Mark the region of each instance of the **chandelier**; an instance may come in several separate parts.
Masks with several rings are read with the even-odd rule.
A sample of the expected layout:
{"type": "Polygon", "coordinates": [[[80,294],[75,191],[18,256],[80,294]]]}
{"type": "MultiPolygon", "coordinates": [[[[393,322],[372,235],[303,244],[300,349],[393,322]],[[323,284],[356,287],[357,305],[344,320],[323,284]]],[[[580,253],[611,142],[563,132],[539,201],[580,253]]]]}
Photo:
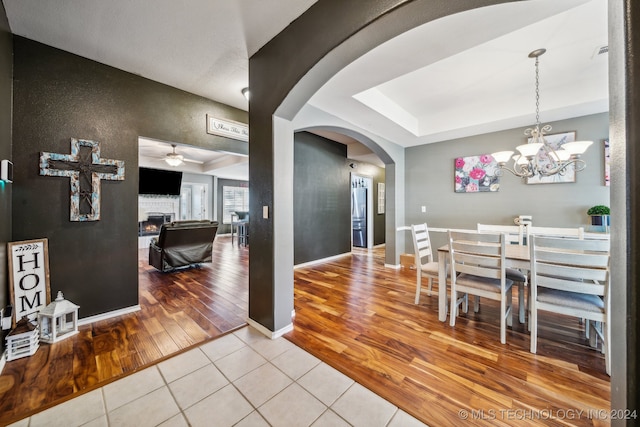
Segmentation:
{"type": "Polygon", "coordinates": [[[527,57],[535,59],[536,127],[525,129],[524,134],[529,137],[528,143],[516,147],[519,153],[513,156],[514,151],[500,151],[492,154],[500,168],[497,175],[502,176],[502,170],[506,170],[518,177],[529,178],[536,176],[544,177],[555,175],[564,175],[570,166],[574,165],[576,172],[583,170],[587,165],[580,157],[592,143],[592,141],[583,141],[567,142],[555,148],[546,141],[545,136],[553,128],[549,125],[541,126],[539,118],[539,57],[547,51],[543,48],[532,51],[527,57]],[[512,158],[514,162],[512,168],[507,167],[507,162],[512,158]]]}

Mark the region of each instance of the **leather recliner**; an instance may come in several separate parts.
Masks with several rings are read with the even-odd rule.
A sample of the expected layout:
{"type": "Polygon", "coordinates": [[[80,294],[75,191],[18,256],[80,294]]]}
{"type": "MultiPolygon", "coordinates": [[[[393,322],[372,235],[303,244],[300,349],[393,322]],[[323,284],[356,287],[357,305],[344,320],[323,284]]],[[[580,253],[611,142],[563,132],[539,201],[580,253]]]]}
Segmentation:
{"type": "Polygon", "coordinates": [[[192,221],[176,221],[162,225],[159,236],[151,240],[149,251],[149,264],[164,272],[195,264],[212,262],[212,247],[218,227],[218,222],[206,220],[194,220],[192,221]]]}

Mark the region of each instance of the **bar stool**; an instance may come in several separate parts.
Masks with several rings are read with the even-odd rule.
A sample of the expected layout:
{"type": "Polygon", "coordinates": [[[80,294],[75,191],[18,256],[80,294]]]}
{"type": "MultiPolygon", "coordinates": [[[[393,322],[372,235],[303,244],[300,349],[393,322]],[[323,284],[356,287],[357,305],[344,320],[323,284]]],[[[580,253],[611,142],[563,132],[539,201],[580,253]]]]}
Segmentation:
{"type": "Polygon", "coordinates": [[[248,244],[248,230],[249,222],[240,222],[237,224],[238,240],[238,244],[246,247],[248,244]]]}

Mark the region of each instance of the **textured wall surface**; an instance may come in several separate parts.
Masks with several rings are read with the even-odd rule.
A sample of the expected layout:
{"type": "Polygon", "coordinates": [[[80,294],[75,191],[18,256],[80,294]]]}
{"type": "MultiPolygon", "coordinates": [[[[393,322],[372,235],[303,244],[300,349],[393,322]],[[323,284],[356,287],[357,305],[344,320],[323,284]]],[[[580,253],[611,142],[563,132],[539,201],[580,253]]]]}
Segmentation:
{"type": "Polygon", "coordinates": [[[46,237],[49,241],[51,284],[52,295],[61,289],[67,298],[80,306],[80,317],[86,317],[138,304],[137,240],[138,136],[188,144],[201,147],[243,153],[248,151],[247,143],[206,134],[206,114],[245,122],[247,113],[21,37],[14,37],[14,114],[13,127],[15,178],[13,189],[13,240],[21,240],[46,237]],[[103,158],[125,160],[125,181],[101,181],[101,220],[92,222],[69,222],[69,178],[38,176],[38,158],[41,151],[69,154],[71,137],[100,141],[103,158]]]}
{"type": "MultiPolygon", "coordinates": [[[[12,148],[11,133],[12,69],[13,65],[12,56],[12,37],[9,31],[9,27],[4,6],[0,4],[0,159],[12,159],[11,152],[12,148]]],[[[5,307],[9,301],[6,247],[7,242],[12,240],[11,228],[12,190],[12,184],[6,184],[0,181],[0,308],[5,307]]],[[[0,333],[0,354],[3,350],[5,345],[4,333],[0,333]]]]}
{"type": "Polygon", "coordinates": [[[295,133],[294,157],[294,265],[349,252],[351,249],[350,171],[346,159],[347,146],[307,132],[295,133]]]}

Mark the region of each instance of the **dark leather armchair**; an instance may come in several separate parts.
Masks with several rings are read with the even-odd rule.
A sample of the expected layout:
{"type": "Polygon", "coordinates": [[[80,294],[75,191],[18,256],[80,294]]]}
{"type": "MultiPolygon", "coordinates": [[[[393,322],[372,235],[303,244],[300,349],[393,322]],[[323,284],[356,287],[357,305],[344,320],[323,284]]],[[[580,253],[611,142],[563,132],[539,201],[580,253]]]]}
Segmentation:
{"type": "Polygon", "coordinates": [[[200,263],[207,263],[212,261],[212,247],[219,223],[207,220],[195,221],[176,221],[162,225],[158,237],[152,239],[149,249],[149,264],[164,272],[178,268],[200,263]]]}

